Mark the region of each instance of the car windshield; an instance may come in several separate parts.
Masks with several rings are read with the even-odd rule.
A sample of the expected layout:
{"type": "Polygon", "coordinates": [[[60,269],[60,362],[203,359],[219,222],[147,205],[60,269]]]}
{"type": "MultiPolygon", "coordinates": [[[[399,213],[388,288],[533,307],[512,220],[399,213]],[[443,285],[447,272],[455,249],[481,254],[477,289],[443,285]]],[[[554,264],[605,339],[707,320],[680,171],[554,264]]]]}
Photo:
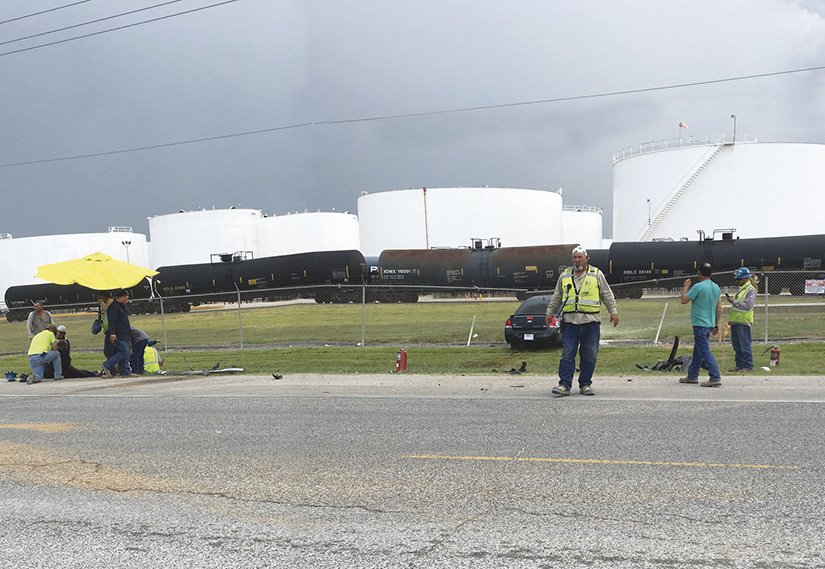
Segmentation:
{"type": "Polygon", "coordinates": [[[518,308],[514,315],[535,314],[545,314],[547,306],[550,296],[537,296],[525,300],[518,308]]]}

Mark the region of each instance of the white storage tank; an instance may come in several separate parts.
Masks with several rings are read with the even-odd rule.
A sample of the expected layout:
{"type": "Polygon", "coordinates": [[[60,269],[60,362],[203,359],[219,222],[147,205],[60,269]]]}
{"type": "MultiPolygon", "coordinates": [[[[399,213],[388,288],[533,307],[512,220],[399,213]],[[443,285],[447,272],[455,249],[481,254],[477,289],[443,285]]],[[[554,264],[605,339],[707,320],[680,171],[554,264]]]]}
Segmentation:
{"type": "Polygon", "coordinates": [[[260,256],[259,226],[263,215],[259,210],[234,208],[217,210],[183,211],[176,213],[156,216],[149,218],[149,231],[152,251],[151,268],[187,264],[210,263],[212,254],[231,253],[250,250],[255,258],[260,256]]]}
{"type": "Polygon", "coordinates": [[[603,213],[601,208],[589,206],[564,206],[562,211],[563,227],[563,243],[575,243],[580,244],[587,249],[601,249],[603,239],[603,213]]]}
{"type": "Polygon", "coordinates": [[[349,213],[323,212],[308,212],[265,217],[260,222],[260,256],[265,257],[319,251],[352,250],[360,250],[359,226],[357,216],[349,213]]]}
{"type": "Polygon", "coordinates": [[[367,256],[377,256],[384,249],[415,249],[468,246],[471,238],[500,238],[502,246],[511,247],[541,244],[556,244],[562,242],[562,196],[555,192],[526,189],[504,188],[427,188],[391,191],[361,195],[358,200],[358,214],[362,252],[367,256]]]}
{"type": "Polygon", "coordinates": [[[682,146],[673,141],[664,141],[622,151],[614,157],[614,203],[613,238],[617,241],[645,241],[659,238],[696,239],[698,230],[709,236],[717,229],[735,229],[735,237],[745,238],[816,234],[824,233],[825,224],[825,145],[798,143],[758,143],[755,137],[738,136],[735,145],[732,139],[720,137],[713,141],[683,141],[682,146]]]}
{"type": "Polygon", "coordinates": [[[4,298],[6,289],[11,286],[43,283],[43,281],[34,277],[38,266],[78,258],[91,253],[100,252],[117,259],[148,267],[150,263],[146,235],[134,233],[130,227],[110,227],[108,232],[79,234],[54,235],[14,238],[8,234],[0,235],[0,299],[4,298]]]}

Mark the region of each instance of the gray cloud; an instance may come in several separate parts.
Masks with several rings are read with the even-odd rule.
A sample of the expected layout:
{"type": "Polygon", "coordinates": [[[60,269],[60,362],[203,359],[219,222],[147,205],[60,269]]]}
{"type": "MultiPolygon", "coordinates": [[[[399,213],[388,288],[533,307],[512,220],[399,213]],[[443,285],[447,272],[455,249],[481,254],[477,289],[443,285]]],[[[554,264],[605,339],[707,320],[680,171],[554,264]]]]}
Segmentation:
{"type": "MultiPolygon", "coordinates": [[[[819,3],[772,0],[671,2],[424,2],[286,2],[243,0],[226,6],[85,39],[0,58],[0,164],[101,152],[312,122],[453,109],[652,87],[825,64],[825,18],[819,3]]],[[[565,189],[565,202],[605,207],[610,232],[613,153],[622,147],[679,135],[678,121],[688,122],[687,135],[704,136],[732,130],[730,114],[737,114],[739,132],[757,132],[763,140],[825,142],[825,71],[603,98],[380,121],[316,126],[98,157],[0,168],[1,231],[21,236],[105,230],[108,225],[128,225],[146,233],[146,217],[171,211],[238,205],[274,212],[354,209],[359,192],[426,186],[477,185],[565,189]]],[[[0,26],[0,41],[136,8],[135,2],[119,1],[86,5],[0,26]]],[[[35,11],[26,0],[6,0],[2,19],[35,11]]],[[[192,0],[151,13],[155,16],[209,4],[205,0],[192,0]]],[[[2,52],[38,43],[32,40],[0,47],[2,52]]]]}

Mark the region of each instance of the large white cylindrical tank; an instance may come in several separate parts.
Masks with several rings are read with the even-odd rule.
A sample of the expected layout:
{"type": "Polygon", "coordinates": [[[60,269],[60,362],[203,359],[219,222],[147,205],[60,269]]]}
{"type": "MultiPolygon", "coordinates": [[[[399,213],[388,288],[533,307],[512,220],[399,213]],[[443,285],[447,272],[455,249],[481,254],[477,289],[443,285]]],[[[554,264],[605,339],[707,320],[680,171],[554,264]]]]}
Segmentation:
{"type": "Polygon", "coordinates": [[[7,234],[0,236],[0,299],[4,298],[6,289],[10,286],[36,284],[46,282],[34,277],[38,266],[78,258],[94,252],[100,252],[122,261],[126,261],[146,267],[150,264],[146,235],[133,233],[130,228],[120,227],[113,227],[105,233],[69,234],[15,238],[7,234]]]}
{"type": "Polygon", "coordinates": [[[258,209],[231,209],[191,211],[156,216],[149,218],[149,228],[152,256],[151,260],[152,268],[175,265],[209,263],[213,254],[232,253],[243,251],[251,251],[254,257],[260,257],[259,225],[263,215],[258,209]]]}
{"type": "Polygon", "coordinates": [[[562,211],[563,227],[563,242],[580,244],[587,249],[598,249],[602,248],[603,233],[602,229],[603,225],[602,209],[588,206],[564,206],[562,211]]]}
{"type": "Polygon", "coordinates": [[[735,229],[735,236],[744,238],[815,234],[825,233],[825,144],[736,142],[727,141],[719,144],[700,144],[650,150],[619,157],[614,162],[614,204],[613,237],[616,241],[633,241],[660,238],[695,238],[700,230],[710,237],[716,229],[735,229]]]}
{"type": "Polygon", "coordinates": [[[562,242],[562,197],[556,192],[508,188],[429,188],[423,189],[390,191],[363,195],[358,198],[358,214],[362,252],[367,256],[376,256],[384,249],[396,249],[469,246],[471,238],[500,238],[502,246],[510,247],[543,244],[556,244],[562,242]]]}
{"type": "Polygon", "coordinates": [[[321,212],[309,212],[274,216],[262,219],[260,225],[260,257],[276,256],[318,251],[353,250],[360,250],[359,228],[357,216],[349,213],[321,212]]]}

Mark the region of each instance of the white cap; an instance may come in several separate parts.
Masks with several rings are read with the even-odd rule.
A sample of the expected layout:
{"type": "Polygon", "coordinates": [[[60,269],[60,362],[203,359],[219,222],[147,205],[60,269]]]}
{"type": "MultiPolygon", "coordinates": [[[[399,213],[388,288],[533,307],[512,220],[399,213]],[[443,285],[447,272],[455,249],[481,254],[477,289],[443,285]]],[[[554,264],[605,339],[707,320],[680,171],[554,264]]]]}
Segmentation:
{"type": "Polygon", "coordinates": [[[579,245],[573,249],[572,254],[574,254],[574,255],[578,253],[585,254],[583,255],[588,256],[587,250],[583,247],[583,246],[579,245]]]}
{"type": "Polygon", "coordinates": [[[64,325],[60,325],[57,327],[57,331],[62,332],[66,332],[66,328],[64,325]]]}

